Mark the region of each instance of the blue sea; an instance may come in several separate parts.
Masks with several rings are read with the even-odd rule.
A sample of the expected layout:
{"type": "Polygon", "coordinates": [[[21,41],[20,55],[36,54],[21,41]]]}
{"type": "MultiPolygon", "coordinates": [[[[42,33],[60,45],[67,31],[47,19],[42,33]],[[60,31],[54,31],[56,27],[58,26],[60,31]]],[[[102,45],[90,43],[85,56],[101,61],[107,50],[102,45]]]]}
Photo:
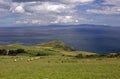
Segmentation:
{"type": "Polygon", "coordinates": [[[34,45],[40,43],[56,40],[58,40],[62,41],[66,44],[70,46],[76,50],[83,51],[93,52],[98,53],[107,53],[116,52],[120,52],[120,27],[109,26],[95,25],[52,25],[48,26],[30,26],[12,27],[0,27],[0,45],[4,45],[9,44],[18,43],[26,45],[34,45]]]}

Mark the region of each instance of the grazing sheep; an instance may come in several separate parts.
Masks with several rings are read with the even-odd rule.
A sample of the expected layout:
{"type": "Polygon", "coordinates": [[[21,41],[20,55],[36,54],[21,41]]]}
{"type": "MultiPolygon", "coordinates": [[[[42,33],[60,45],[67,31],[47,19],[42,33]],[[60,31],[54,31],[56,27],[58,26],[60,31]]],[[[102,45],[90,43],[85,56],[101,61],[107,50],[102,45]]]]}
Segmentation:
{"type": "Polygon", "coordinates": [[[40,59],[40,57],[37,58],[40,59]]]}
{"type": "Polygon", "coordinates": [[[35,60],[40,59],[40,57],[36,57],[34,58],[35,60]]]}
{"type": "Polygon", "coordinates": [[[18,59],[14,59],[14,62],[18,61],[16,60],[18,59]]]}
{"type": "Polygon", "coordinates": [[[34,59],[35,58],[31,58],[30,61],[33,61],[34,59]]]}
{"type": "Polygon", "coordinates": [[[23,60],[23,58],[20,58],[20,60],[23,60]]]}
{"type": "Polygon", "coordinates": [[[29,60],[31,59],[27,59],[27,62],[31,61],[29,60]]]}

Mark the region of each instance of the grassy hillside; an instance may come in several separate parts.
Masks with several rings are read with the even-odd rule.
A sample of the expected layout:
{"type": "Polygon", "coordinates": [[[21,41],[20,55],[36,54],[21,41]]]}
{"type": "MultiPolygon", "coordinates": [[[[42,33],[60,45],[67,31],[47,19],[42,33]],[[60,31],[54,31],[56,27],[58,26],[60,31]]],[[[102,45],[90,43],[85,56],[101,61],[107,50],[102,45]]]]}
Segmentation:
{"type": "Polygon", "coordinates": [[[73,49],[69,46],[64,44],[63,42],[59,41],[50,41],[50,42],[39,44],[37,44],[37,46],[44,47],[50,47],[54,49],[62,50],[67,51],[72,51],[73,49]]]}
{"type": "Polygon", "coordinates": [[[31,55],[35,55],[33,56],[38,55],[67,55],[65,54],[69,55],[68,51],[69,53],[70,51],[70,55],[72,55],[72,53],[74,54],[77,52],[72,52],[72,50],[74,50],[70,47],[64,44],[63,42],[59,41],[51,41],[51,42],[40,44],[38,44],[34,46],[26,46],[19,44],[12,44],[1,46],[0,47],[1,51],[3,49],[8,50],[12,50],[23,49],[28,53],[24,54],[19,54],[22,55],[28,55],[26,54],[31,55]]]}
{"type": "MultiPolygon", "coordinates": [[[[42,56],[55,55],[66,56],[70,56],[80,58],[88,58],[95,57],[93,58],[100,57],[120,57],[120,53],[116,54],[117,53],[106,54],[100,55],[95,53],[82,51],[74,51],[74,49],[73,49],[69,46],[60,41],[50,41],[50,42],[39,44],[32,46],[27,46],[19,44],[12,44],[0,46],[0,56],[1,54],[2,56],[1,51],[5,56],[8,50],[10,50],[8,51],[12,53],[16,53],[18,54],[13,54],[14,55],[25,56],[23,55],[28,56],[42,56]],[[20,52],[22,48],[23,52],[20,52]]],[[[13,55],[11,54],[9,54],[11,55],[13,55]]]]}
{"type": "Polygon", "coordinates": [[[105,55],[101,55],[94,53],[87,52],[81,51],[73,51],[73,49],[62,42],[58,41],[54,41],[50,42],[41,44],[38,44],[34,46],[26,46],[18,44],[12,44],[8,45],[0,46],[0,52],[1,52],[5,53],[5,56],[0,55],[0,79],[119,79],[120,77],[119,72],[120,74],[120,54],[113,53],[105,55]],[[19,53],[15,56],[6,56],[6,51],[6,50],[10,52],[13,51],[11,52],[19,53]],[[23,53],[20,53],[21,52],[23,53]]]}
{"type": "Polygon", "coordinates": [[[0,79],[119,79],[120,77],[119,72],[120,74],[120,59],[118,58],[109,58],[97,59],[99,58],[91,59],[77,59],[72,57],[54,56],[43,56],[38,59],[35,59],[35,57],[19,56],[0,56],[0,79]],[[28,59],[33,59],[35,60],[28,61],[28,59]],[[13,60],[17,59],[16,60],[16,61],[13,60]]]}

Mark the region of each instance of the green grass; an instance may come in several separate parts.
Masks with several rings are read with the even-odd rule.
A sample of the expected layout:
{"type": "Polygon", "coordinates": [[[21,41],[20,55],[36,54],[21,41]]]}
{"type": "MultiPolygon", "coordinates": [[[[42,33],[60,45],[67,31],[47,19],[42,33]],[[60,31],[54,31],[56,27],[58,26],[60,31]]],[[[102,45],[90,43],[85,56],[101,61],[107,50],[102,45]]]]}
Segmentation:
{"type": "Polygon", "coordinates": [[[94,53],[87,52],[81,51],[82,52],[78,51],[72,51],[64,49],[66,48],[64,44],[62,43],[58,43],[57,41],[57,44],[55,44],[55,47],[57,45],[59,44],[63,46],[59,49],[60,48],[55,48],[54,45],[54,44],[51,43],[55,43],[55,42],[51,41],[53,42],[49,42],[47,45],[47,43],[35,45],[36,46],[26,46],[19,44],[12,44],[1,46],[0,45],[0,49],[15,50],[20,49],[24,49],[27,53],[18,54],[24,56],[24,55],[27,56],[34,56],[38,53],[46,54],[51,55],[60,55],[71,56],[75,56],[81,53],[81,54],[86,55],[96,54],[94,53]]]}
{"type": "Polygon", "coordinates": [[[105,57],[101,58],[94,58],[96,57],[90,58],[77,58],[75,57],[82,54],[82,56],[92,55],[96,55],[97,54],[88,52],[80,51],[72,51],[70,47],[66,45],[62,42],[57,41],[53,41],[51,42],[40,44],[33,46],[26,46],[18,44],[12,44],[8,45],[0,46],[0,49],[15,50],[19,49],[23,49],[28,53],[21,53],[16,56],[0,56],[0,79],[120,79],[120,59],[119,57],[109,58],[105,57]],[[40,59],[29,61],[28,60],[37,58],[36,57],[36,53],[37,55],[39,53],[43,55],[48,55],[46,56],[41,56],[40,59]],[[15,62],[14,60],[16,59],[17,61],[15,62]]]}
{"type": "Polygon", "coordinates": [[[27,59],[33,58],[35,57],[21,56],[0,56],[0,79],[119,79],[120,77],[120,59],[118,58],[105,58],[101,59],[97,58],[89,59],[77,59],[73,57],[59,56],[44,56],[37,60],[35,60],[27,62],[27,59]],[[17,62],[14,62],[14,59],[17,59],[17,62]],[[21,59],[22,57],[22,61],[21,59]]]}
{"type": "MultiPolygon", "coordinates": [[[[45,55],[43,54],[48,55],[62,55],[65,53],[63,52],[68,52],[72,51],[72,48],[64,44],[63,42],[59,41],[49,41],[51,42],[40,44],[39,44],[32,46],[27,46],[19,44],[12,44],[0,46],[0,49],[12,50],[23,49],[28,53],[26,54],[19,54],[22,55],[30,55],[28,56],[33,55],[34,56],[38,53],[42,54],[45,55]]],[[[71,52],[74,53],[76,52],[71,52]]],[[[66,56],[66,53],[65,54],[66,56]]]]}

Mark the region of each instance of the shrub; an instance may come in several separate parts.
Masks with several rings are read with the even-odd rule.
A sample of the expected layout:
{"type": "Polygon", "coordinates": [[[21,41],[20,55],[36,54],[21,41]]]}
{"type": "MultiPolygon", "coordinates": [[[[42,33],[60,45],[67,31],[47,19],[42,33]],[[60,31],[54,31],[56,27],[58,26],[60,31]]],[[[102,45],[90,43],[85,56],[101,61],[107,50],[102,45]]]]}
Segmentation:
{"type": "Polygon", "coordinates": [[[78,58],[84,58],[83,54],[79,54],[75,57],[78,58]]]}
{"type": "Polygon", "coordinates": [[[45,51],[40,51],[35,55],[38,56],[44,56],[53,55],[53,52],[51,51],[47,51],[43,50],[45,51]]]}
{"type": "Polygon", "coordinates": [[[17,49],[16,52],[17,54],[22,53],[26,53],[24,49],[17,49]]]}
{"type": "Polygon", "coordinates": [[[0,49],[0,55],[6,55],[7,51],[4,49],[0,49]]]}
{"type": "Polygon", "coordinates": [[[11,50],[1,49],[0,50],[0,55],[7,55],[14,56],[21,53],[26,53],[24,49],[11,50]]]}

